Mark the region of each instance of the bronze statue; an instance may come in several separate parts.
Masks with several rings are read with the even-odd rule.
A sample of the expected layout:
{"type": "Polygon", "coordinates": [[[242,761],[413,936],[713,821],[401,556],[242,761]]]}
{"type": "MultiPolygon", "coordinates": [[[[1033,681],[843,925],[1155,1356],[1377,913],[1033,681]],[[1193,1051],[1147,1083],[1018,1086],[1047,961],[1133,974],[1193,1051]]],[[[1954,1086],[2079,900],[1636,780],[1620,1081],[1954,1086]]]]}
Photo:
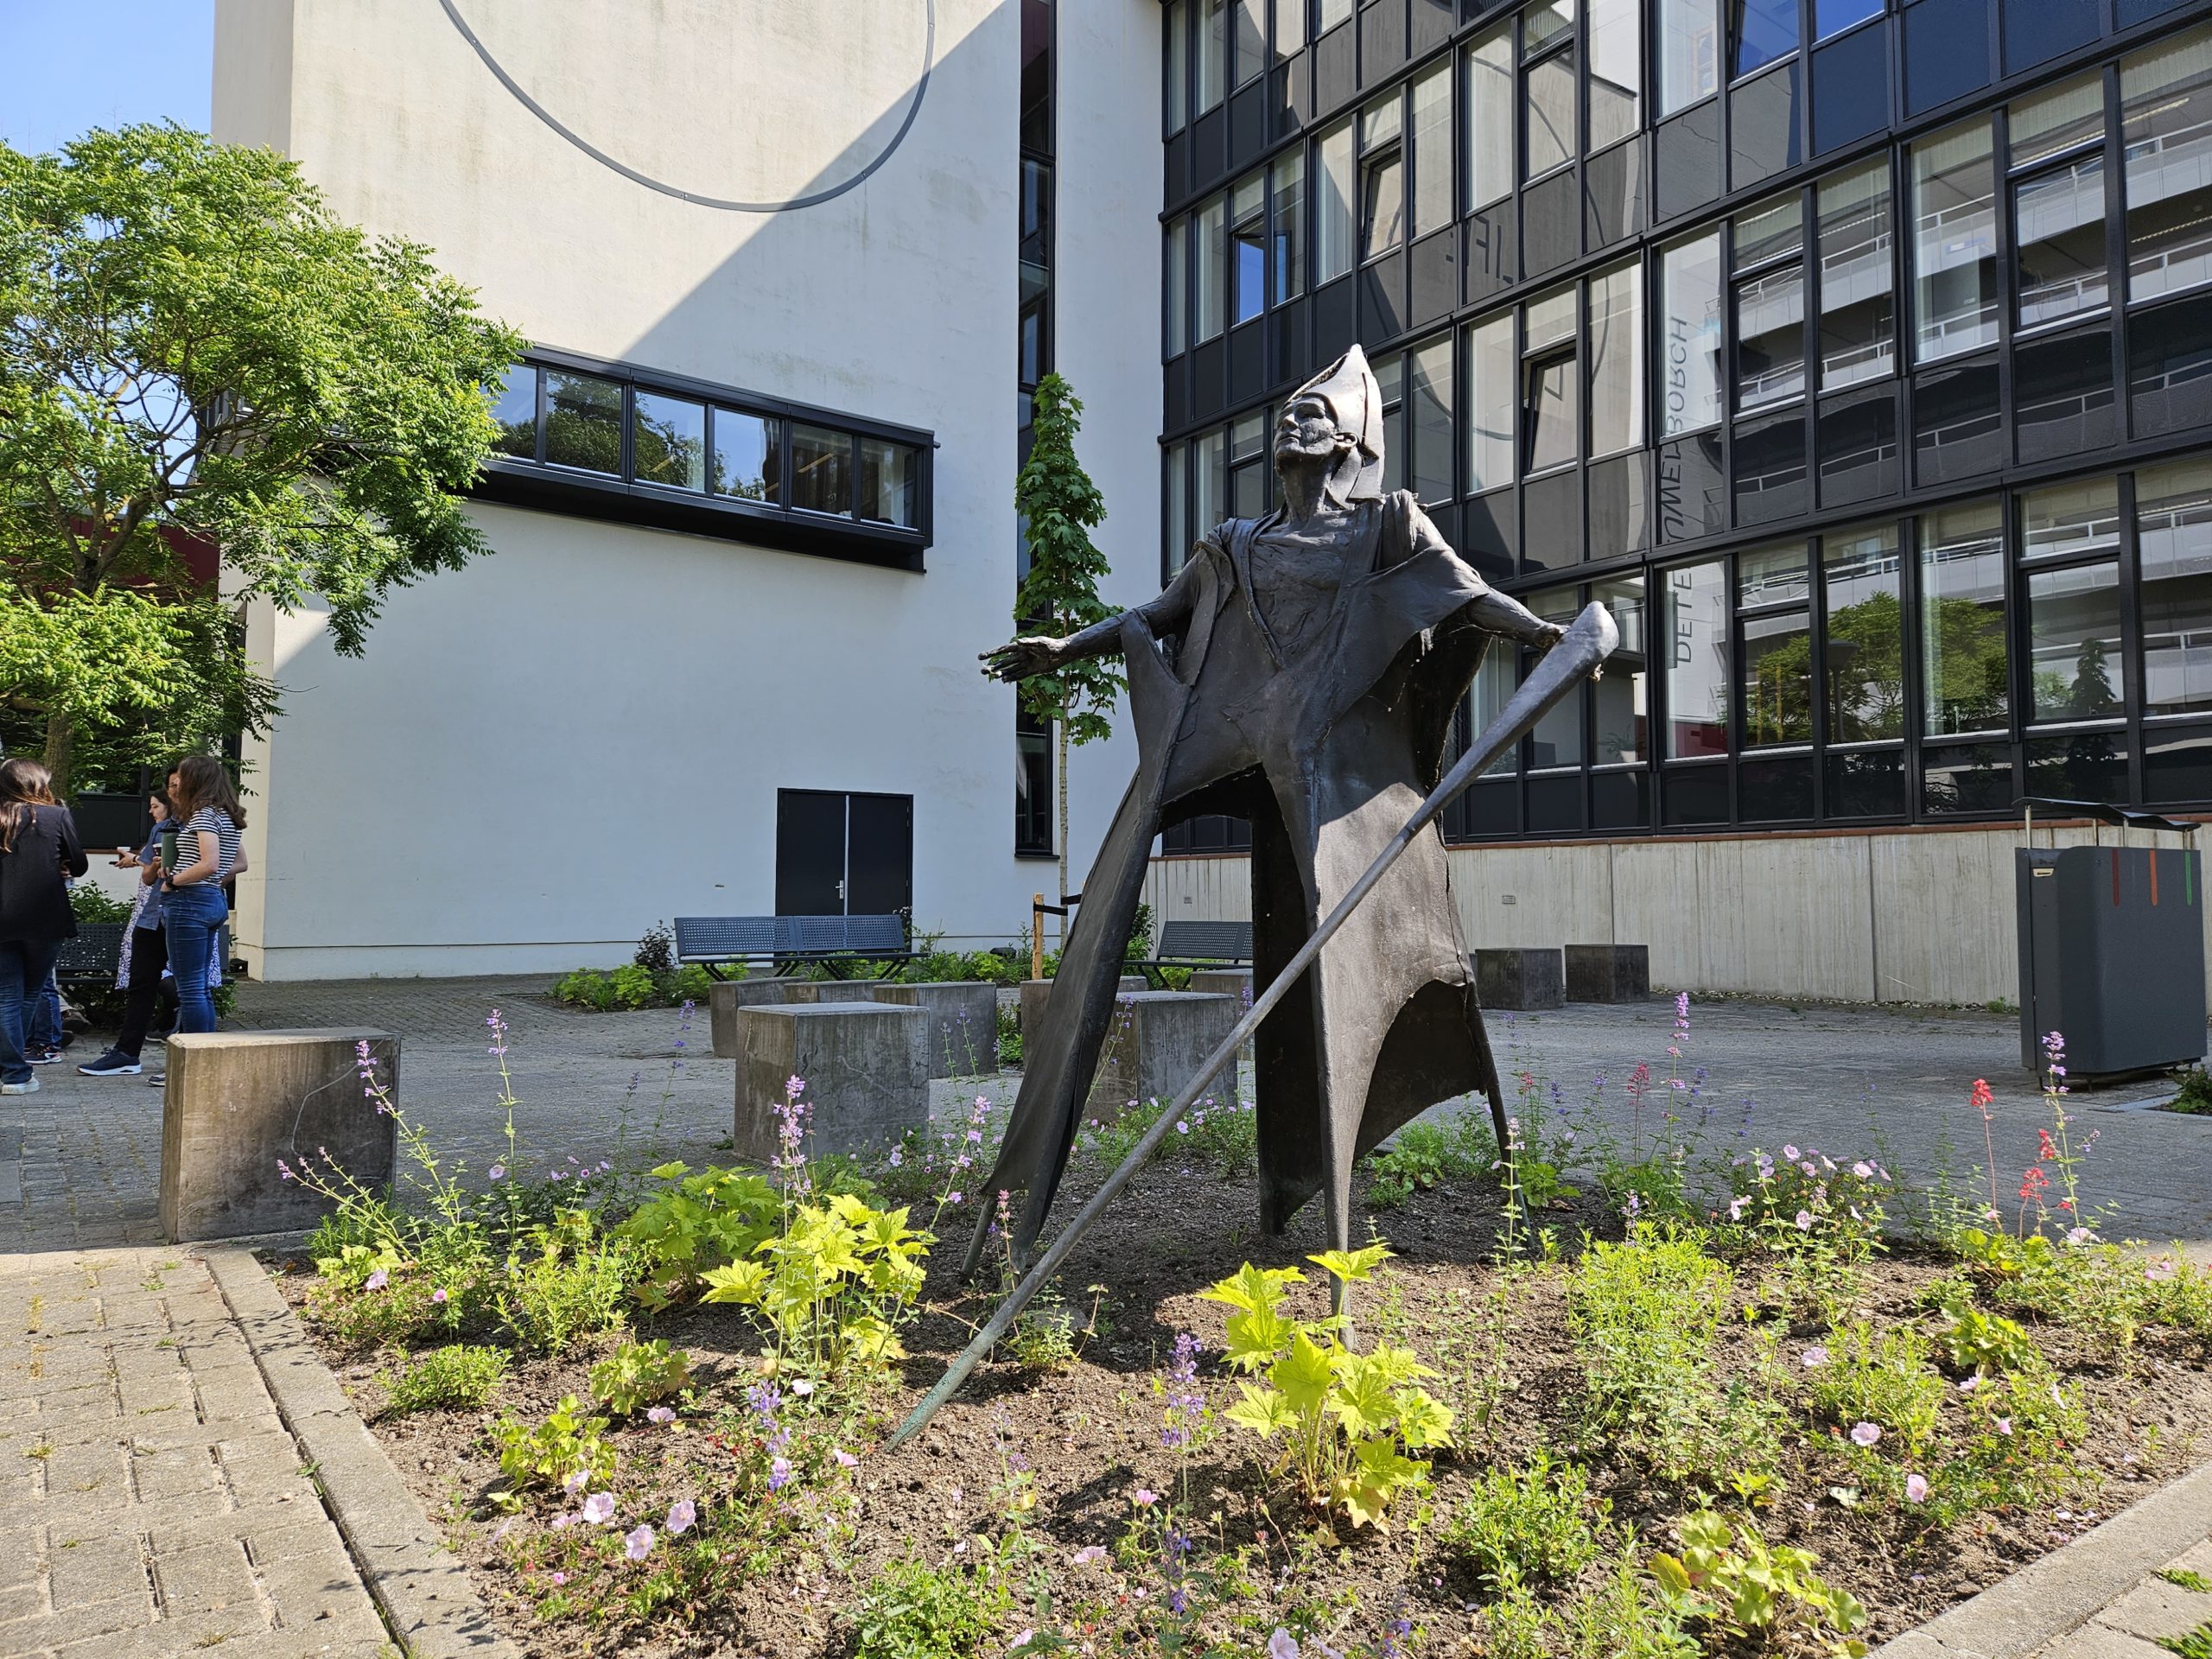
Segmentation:
{"type": "Polygon", "coordinates": [[[1255,986],[1269,986],[1404,826],[1421,830],[1257,1029],[1257,1125],[1262,1226],[1277,1233],[1317,1191],[1324,1197],[1330,1243],[1350,1248],[1351,1173],[1360,1156],[1433,1103],[1478,1090],[1488,1096],[1502,1147],[1507,1144],[1503,1098],[1448,882],[1441,836],[1414,818],[1438,783],[1453,720],[1491,635],[1548,649],[1565,632],[1491,588],[1448,547],[1410,493],[1383,493],[1381,390],[1357,346],[1291,397],[1274,435],[1281,506],[1260,518],[1226,521],[1204,537],[1165,592],[1148,603],[1067,639],[1023,638],[987,655],[988,671],[1012,681],[1116,651],[1126,656],[1140,766],[1092,868],[1039,1031],[1025,1033],[1025,1076],[987,1192],[1010,1192],[1015,1255],[1029,1256],[1064,1172],[1109,1020],[1126,940],[1155,836],[1198,813],[1230,813],[1251,823],[1255,986]]]}

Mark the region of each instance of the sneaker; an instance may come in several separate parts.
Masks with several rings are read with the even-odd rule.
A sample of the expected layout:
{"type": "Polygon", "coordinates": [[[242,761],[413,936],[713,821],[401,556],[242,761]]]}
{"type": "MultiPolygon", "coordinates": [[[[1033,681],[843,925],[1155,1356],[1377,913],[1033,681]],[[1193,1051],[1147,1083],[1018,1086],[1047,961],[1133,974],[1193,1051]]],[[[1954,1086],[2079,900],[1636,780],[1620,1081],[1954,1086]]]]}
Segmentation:
{"type": "Polygon", "coordinates": [[[38,1091],[41,1085],[38,1078],[34,1076],[21,1083],[0,1083],[0,1096],[10,1096],[25,1095],[38,1091]]]}
{"type": "Polygon", "coordinates": [[[79,1065],[77,1069],[80,1074],[92,1077],[102,1077],[140,1074],[143,1069],[140,1060],[111,1049],[92,1061],[79,1065]]]}
{"type": "Polygon", "coordinates": [[[63,1058],[59,1046],[29,1053],[25,1056],[27,1062],[34,1066],[57,1064],[63,1058]]]}
{"type": "Polygon", "coordinates": [[[165,1072],[159,1071],[146,1074],[146,1081],[149,1086],[161,1088],[165,1087],[166,1078],[165,1072]]]}

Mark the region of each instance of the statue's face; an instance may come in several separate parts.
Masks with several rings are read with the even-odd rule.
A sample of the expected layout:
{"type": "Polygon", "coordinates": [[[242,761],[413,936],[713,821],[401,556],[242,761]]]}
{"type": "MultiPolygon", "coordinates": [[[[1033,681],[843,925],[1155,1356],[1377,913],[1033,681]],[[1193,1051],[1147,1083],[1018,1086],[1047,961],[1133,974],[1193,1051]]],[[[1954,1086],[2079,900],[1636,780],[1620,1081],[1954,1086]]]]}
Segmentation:
{"type": "Polygon", "coordinates": [[[1332,463],[1351,446],[1339,433],[1335,416],[1324,398],[1309,393],[1300,397],[1286,406],[1275,429],[1274,454],[1277,465],[1300,460],[1332,463]]]}

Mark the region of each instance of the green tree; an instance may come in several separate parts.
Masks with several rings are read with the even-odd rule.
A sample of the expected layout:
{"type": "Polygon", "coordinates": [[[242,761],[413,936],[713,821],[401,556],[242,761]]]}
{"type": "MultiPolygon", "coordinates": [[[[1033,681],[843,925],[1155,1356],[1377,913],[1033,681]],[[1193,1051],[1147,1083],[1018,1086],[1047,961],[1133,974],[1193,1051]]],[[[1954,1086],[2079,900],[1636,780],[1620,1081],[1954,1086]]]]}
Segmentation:
{"type": "Polygon", "coordinates": [[[267,151],[222,145],[170,124],[91,131],[57,155],[23,155],[0,143],[0,703],[44,723],[47,761],[67,788],[79,733],[144,760],[267,721],[276,689],[246,668],[234,607],[242,597],[264,596],[288,612],[321,604],[337,650],[358,655],[385,593],[487,550],[455,495],[472,481],[498,435],[486,393],[523,346],[519,336],[480,313],[472,291],[439,272],[423,246],[367,235],[335,218],[289,161],[267,151]],[[199,537],[221,549],[229,582],[221,596],[192,579],[177,543],[199,537]]]}
{"type": "MultiPolygon", "coordinates": [[[[1065,637],[1116,613],[1100,599],[1096,586],[1109,567],[1089,533],[1107,516],[1103,496],[1078,461],[1074,448],[1083,406],[1062,375],[1045,375],[1033,393],[1033,450],[1016,480],[1015,505],[1023,526],[1030,565],[1017,593],[1014,619],[1017,630],[1039,626],[1065,637]]],[[[1127,680],[1117,655],[1074,663],[1020,683],[1020,706],[1033,717],[1054,721],[1058,735],[1058,828],[1060,893],[1068,893],[1067,782],[1069,748],[1110,735],[1110,712],[1127,680]]]]}

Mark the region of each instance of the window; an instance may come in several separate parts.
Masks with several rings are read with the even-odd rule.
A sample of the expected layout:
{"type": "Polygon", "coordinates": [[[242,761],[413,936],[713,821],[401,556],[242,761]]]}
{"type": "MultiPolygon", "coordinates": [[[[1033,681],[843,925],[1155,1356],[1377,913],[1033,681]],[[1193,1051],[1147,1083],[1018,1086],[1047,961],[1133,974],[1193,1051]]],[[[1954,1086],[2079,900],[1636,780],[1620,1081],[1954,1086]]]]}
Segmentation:
{"type": "Polygon", "coordinates": [[[1163,517],[1165,521],[1166,548],[1163,561],[1163,582],[1171,581],[1185,563],[1193,543],[1188,474],[1190,447],[1186,442],[1168,445],[1164,453],[1163,517]]]}
{"type": "Polygon", "coordinates": [[[1051,734],[1044,723],[1018,707],[1016,716],[1016,751],[1014,849],[1018,854],[1049,855],[1055,849],[1052,831],[1052,749],[1051,734]]]}
{"type": "Polygon", "coordinates": [[[1319,172],[1315,229],[1315,283],[1324,283],[1342,276],[1351,269],[1356,222],[1354,208],[1354,144],[1351,123],[1347,121],[1322,135],[1318,145],[1319,172]]]}
{"type": "Polygon", "coordinates": [[[1228,0],[1197,0],[1198,22],[1194,111],[1201,116],[1217,107],[1223,99],[1228,46],[1228,0]]]}
{"type": "Polygon", "coordinates": [[[857,515],[864,520],[913,529],[918,524],[918,469],[917,452],[908,446],[864,436],[858,440],[860,486],[857,515]]]}
{"type": "Polygon", "coordinates": [[[1451,102],[1451,71],[1447,61],[1414,82],[1412,88],[1413,194],[1410,233],[1414,239],[1449,224],[1453,218],[1452,163],[1453,134],[1451,102]]]}
{"type": "Polygon", "coordinates": [[[1812,738],[1812,669],[1808,554],[1802,542],[1738,555],[1738,597],[1743,645],[1741,692],[1744,744],[1746,748],[1808,743],[1812,738]]]}
{"type": "MultiPolygon", "coordinates": [[[[2101,149],[2069,158],[2014,180],[2012,192],[2018,327],[2027,328],[2102,309],[2107,303],[2104,164],[2101,149]]],[[[2010,114],[2015,168],[2085,140],[2101,144],[2103,126],[2101,78],[2090,77],[2013,105],[2010,114]]]]}
{"type": "Polygon", "coordinates": [[[1409,486],[1418,499],[1428,503],[1446,502],[1454,498],[1454,442],[1452,342],[1447,335],[1409,351],[1409,434],[1413,454],[1409,486]]]}
{"type": "Polygon", "coordinates": [[[1235,82],[1239,87],[1256,78],[1268,65],[1267,22],[1268,0],[1236,0],[1235,37],[1235,82]]]}
{"type": "Polygon", "coordinates": [[[1594,152],[1634,134],[1639,127],[1642,0],[1591,0],[1588,29],[1588,116],[1590,147],[1594,152]]]}
{"type": "MultiPolygon", "coordinates": [[[[1582,715],[1583,696],[1572,691],[1541,715],[1530,734],[1530,771],[1580,767],[1584,759],[1582,715]]],[[[1529,594],[1524,601],[1531,612],[1548,622],[1571,623],[1580,610],[1580,588],[1571,585],[1529,594]]]]}
{"type": "Polygon", "coordinates": [[[1402,99],[1395,91],[1368,105],[1359,118],[1361,162],[1361,257],[1369,259],[1395,247],[1403,238],[1405,220],[1405,187],[1402,143],[1402,99]]]}
{"type": "Polygon", "coordinates": [[[1302,149],[1294,149],[1273,163],[1271,175],[1274,206],[1274,297],[1278,303],[1294,298],[1304,289],[1306,232],[1305,169],[1302,149]]]}
{"type": "Polygon", "coordinates": [[[2182,291],[2212,279],[2212,32],[2197,31],[2124,60],[2120,70],[2127,197],[2128,296],[2138,301],[2182,291]]]}
{"type": "Polygon", "coordinates": [[[2120,611],[2117,564],[2110,561],[2055,569],[2034,569],[2025,578],[2029,618],[2031,720],[2081,721],[2121,715],[2120,611]]]}
{"type": "Polygon", "coordinates": [[[2102,74],[2091,73],[2011,105],[2007,118],[2010,165],[2016,170],[2026,168],[2069,150],[2101,144],[2106,130],[2102,74]]]}
{"type": "Polygon", "coordinates": [[[1573,54],[1571,46],[1531,66],[1526,72],[1525,179],[1536,179],[1571,162],[1579,154],[1575,111],[1576,79],[1573,54]]]}
{"type": "Polygon", "coordinates": [[[1714,231],[1665,249],[1661,255],[1660,350],[1662,358],[1662,435],[1669,436],[1716,423],[1721,416],[1720,363],[1723,339],[1719,237],[1714,231]]]}
{"type": "Polygon", "coordinates": [[[1166,74],[1165,109],[1166,130],[1171,134],[1181,130],[1187,121],[1188,73],[1188,24],[1184,0],[1172,0],[1165,12],[1166,74]]]}
{"type": "Polygon", "coordinates": [[[1188,261],[1188,219],[1179,218],[1167,227],[1165,254],[1166,351],[1169,358],[1180,354],[1188,344],[1187,313],[1189,270],[1188,261]]]}
{"type": "Polygon", "coordinates": [[[546,461],[550,463],[615,476],[622,472],[623,387],[616,381],[567,371],[550,370],[546,372],[546,461]]]}
{"type": "Polygon", "coordinates": [[[1385,437],[1382,487],[1386,494],[1405,487],[1407,453],[1402,417],[1405,385],[1405,358],[1395,353],[1374,360],[1370,365],[1379,389],[1382,409],[1382,424],[1385,437]]]}
{"type": "Polygon", "coordinates": [[[714,446],[713,490],[718,494],[769,503],[779,502],[781,454],[780,422],[719,407],[714,410],[712,432],[714,446]]]}
{"type": "Polygon", "coordinates": [[[1925,732],[1931,736],[2005,729],[2009,714],[2004,561],[1999,513],[1994,503],[1974,505],[1927,515],[1920,523],[1921,630],[1925,732]]]}
{"type": "Polygon", "coordinates": [[[1669,116],[1716,92],[1719,57],[1718,0],[1656,0],[1660,116],[1669,116]]]}
{"type": "Polygon", "coordinates": [[[2057,486],[2021,494],[2018,503],[2023,561],[2039,562],[2101,555],[2108,557],[2117,555],[2120,542],[2119,510],[2116,480],[2108,478],[2082,483],[2057,486]]]}
{"type": "Polygon", "coordinates": [[[494,400],[493,414],[499,430],[493,445],[497,452],[526,461],[537,460],[538,370],[532,365],[517,364],[508,368],[494,400]]]}
{"type": "Polygon", "coordinates": [[[1516,109],[1510,22],[1477,41],[1467,51],[1468,82],[1467,147],[1470,209],[1478,209],[1510,194],[1514,175],[1514,124],[1516,109]]]}
{"type": "Polygon", "coordinates": [[[1196,260],[1191,337],[1199,345],[1216,337],[1223,331],[1225,299],[1225,261],[1226,197],[1217,197],[1202,207],[1195,216],[1196,260]]]}
{"type": "Polygon", "coordinates": [[[1350,21],[1353,13],[1355,0],[1319,0],[1318,33],[1325,33],[1331,29],[1350,21]]]}
{"type": "Polygon", "coordinates": [[[1648,665],[1643,578],[1638,575],[1592,584],[1591,598],[1611,612],[1619,633],[1619,642],[1593,689],[1595,709],[1594,766],[1640,763],[1648,759],[1649,732],[1648,665]]]}
{"type": "Polygon", "coordinates": [[[696,491],[706,488],[706,407],[702,404],[641,391],[633,394],[632,435],[633,476],[639,481],[696,491]]]}
{"type": "MultiPolygon", "coordinates": [[[[1495,722],[1516,689],[1516,651],[1501,640],[1484,651],[1469,691],[1470,731],[1472,738],[1479,738],[1495,722]]],[[[1508,745],[1501,755],[1484,771],[1484,777],[1514,773],[1518,768],[1518,744],[1508,745]]]]}
{"type": "Polygon", "coordinates": [[[1229,515],[1227,508],[1226,432],[1217,429],[1193,441],[1194,472],[1192,540],[1211,536],[1229,515]]]}
{"type": "Polygon", "coordinates": [[[1231,257],[1230,324],[1241,324],[1258,317],[1264,307],[1267,289],[1268,193],[1265,175],[1255,173],[1237,182],[1230,194],[1230,231],[1231,257]]]}
{"type": "Polygon", "coordinates": [[[1228,516],[1243,518],[1257,518],[1268,510],[1270,475],[1268,465],[1268,416],[1262,412],[1237,418],[1230,429],[1229,455],[1230,473],[1228,516]]]}
{"type": "Polygon", "coordinates": [[[1817,192],[1821,306],[1820,383],[1822,390],[1832,390],[1891,374],[1894,367],[1894,321],[1887,162],[1880,162],[1822,183],[1817,192]]]}
{"type": "Polygon", "coordinates": [[[854,440],[847,434],[794,422],[791,429],[793,486],[792,505],[807,511],[841,514],[852,511],[851,452],[854,440]]]}
{"type": "Polygon", "coordinates": [[[2151,716],[2212,709],[2212,462],[2198,460],[2141,472],[2137,475],[2135,508],[2140,588],[2145,713],[2151,716]]]}
{"type": "Polygon", "coordinates": [[[1992,344],[1997,340],[1997,292],[1992,143],[1988,119],[1978,117],[1913,147],[1916,304],[1916,361],[1929,362],[1992,344]]]}
{"type": "Polygon", "coordinates": [[[1523,25],[1524,56],[1533,57],[1546,48],[1573,35],[1575,15],[1574,0],[1539,0],[1524,13],[1523,25]]]}
{"type": "Polygon", "coordinates": [[[1732,0],[1735,49],[1732,74],[1737,77],[1748,75],[1796,52],[1798,46],[1798,0],[1732,0]]]}
{"type": "Polygon", "coordinates": [[[1479,493],[1513,482],[1515,475],[1515,422],[1516,384],[1513,315],[1509,311],[1492,319],[1469,326],[1465,335],[1469,367],[1469,491],[1479,493]]]}
{"type": "Polygon", "coordinates": [[[1802,213],[1799,195],[1794,192],[1737,215],[1733,229],[1734,264],[1738,272],[1752,268],[1758,273],[1736,282],[1733,296],[1736,318],[1736,409],[1749,410],[1796,397],[1804,391],[1804,285],[1802,261],[1802,213]]]}
{"type": "Polygon", "coordinates": [[[1643,389],[1639,266],[1631,262],[1591,277],[1589,287],[1591,452],[1594,458],[1638,447],[1643,442],[1643,389]]]}
{"type": "Polygon", "coordinates": [[[1666,627],[1667,754],[1670,760],[1725,755],[1728,753],[1729,620],[1727,575],[1725,559],[1669,569],[1662,576],[1666,627]]]}
{"type": "Polygon", "coordinates": [[[1882,14],[1885,0],[1815,0],[1815,41],[1824,40],[1849,28],[1882,14]]]}
{"type": "Polygon", "coordinates": [[[1896,526],[1886,524],[1833,532],[1821,538],[1821,573],[1826,614],[1822,671],[1826,678],[1826,737],[1832,744],[1900,739],[1905,722],[1900,566],[1896,526]]]}
{"type": "Polygon", "coordinates": [[[1275,0],[1274,15],[1275,37],[1274,45],[1277,59],[1285,60],[1294,55],[1304,44],[1305,15],[1308,0],[1275,0]]]}
{"type": "Polygon", "coordinates": [[[1529,302],[1525,309],[1522,416],[1523,472],[1531,475],[1573,461],[1579,455],[1580,390],[1575,353],[1576,298],[1573,287],[1529,302]]]}

